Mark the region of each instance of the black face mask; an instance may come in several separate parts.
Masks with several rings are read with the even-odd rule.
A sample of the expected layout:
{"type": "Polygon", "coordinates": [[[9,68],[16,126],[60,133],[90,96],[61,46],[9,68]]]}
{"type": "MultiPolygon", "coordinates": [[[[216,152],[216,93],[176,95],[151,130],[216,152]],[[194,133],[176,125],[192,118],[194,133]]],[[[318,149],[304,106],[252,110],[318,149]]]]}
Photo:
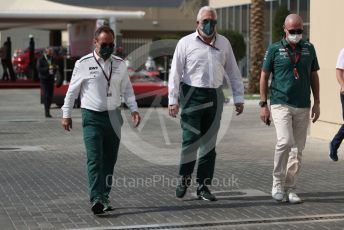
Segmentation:
{"type": "Polygon", "coordinates": [[[99,51],[100,57],[104,59],[105,60],[107,60],[111,55],[114,51],[114,43],[108,43],[110,44],[104,43],[103,43],[100,48],[99,51]]]}

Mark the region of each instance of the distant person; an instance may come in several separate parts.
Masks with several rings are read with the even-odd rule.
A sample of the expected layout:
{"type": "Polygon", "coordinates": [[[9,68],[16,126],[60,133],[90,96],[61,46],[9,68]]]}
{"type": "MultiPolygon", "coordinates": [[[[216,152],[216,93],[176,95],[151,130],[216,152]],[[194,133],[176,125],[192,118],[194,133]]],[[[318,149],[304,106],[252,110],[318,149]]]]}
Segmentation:
{"type": "Polygon", "coordinates": [[[54,52],[53,48],[49,47],[47,48],[46,48],[44,53],[41,58],[38,59],[37,64],[37,68],[39,75],[44,104],[45,117],[50,118],[52,117],[50,113],[50,109],[52,101],[53,95],[54,85],[55,79],[55,75],[58,70],[58,67],[56,61],[54,57],[54,52]]]}
{"type": "Polygon", "coordinates": [[[71,115],[75,99],[80,95],[81,100],[82,124],[87,157],[87,169],[89,194],[92,212],[96,215],[112,210],[109,197],[112,185],[112,180],[114,168],[117,158],[120,143],[121,133],[121,128],[123,121],[120,108],[123,98],[128,107],[131,112],[131,116],[134,127],[138,126],[140,122],[140,118],[135,97],[128,73],[127,67],[122,59],[113,55],[115,38],[113,30],[107,26],[101,26],[96,31],[94,37],[95,50],[77,61],[74,68],[72,77],[64,102],[62,109],[63,114],[62,123],[63,128],[69,132],[72,127],[72,120],[71,115]]]}
{"type": "Polygon", "coordinates": [[[7,48],[6,41],[0,49],[0,54],[1,62],[3,70],[2,80],[7,80],[5,81],[9,80],[9,74],[7,62],[7,48]]]}
{"type": "Polygon", "coordinates": [[[145,63],[145,69],[148,71],[155,71],[156,69],[156,65],[154,59],[150,56],[149,55],[145,63]]]}
{"type": "Polygon", "coordinates": [[[29,37],[30,38],[29,45],[29,70],[28,68],[29,73],[28,74],[30,78],[34,81],[38,81],[38,75],[36,67],[35,50],[35,43],[34,38],[31,34],[29,37]]]}
{"type": "MultiPolygon", "coordinates": [[[[342,116],[344,121],[344,49],[342,49],[339,54],[337,61],[336,68],[336,77],[340,87],[340,96],[342,108],[342,116]]],[[[337,152],[344,138],[344,123],[340,128],[337,133],[332,140],[329,145],[329,155],[330,159],[334,161],[338,161],[338,157],[337,152]]]]}
{"type": "Polygon", "coordinates": [[[5,58],[4,60],[6,69],[7,77],[8,75],[9,74],[11,82],[12,81],[16,81],[16,76],[13,69],[12,60],[12,48],[11,41],[10,37],[7,37],[7,39],[5,43],[4,42],[5,52],[5,58]],[[8,69],[8,74],[7,72],[8,69]]]}
{"type": "Polygon", "coordinates": [[[290,14],[285,18],[284,27],[285,37],[279,41],[270,45],[266,52],[263,63],[260,79],[260,117],[263,122],[268,125],[270,124],[270,111],[267,103],[268,97],[268,82],[271,72],[273,76],[270,87],[270,95],[271,113],[275,127],[277,139],[274,155],[274,161],[272,191],[272,198],[278,202],[287,201],[292,204],[301,203],[302,199],[295,193],[297,178],[301,168],[302,158],[302,153],[305,146],[307,135],[307,130],[311,117],[313,123],[316,122],[320,115],[319,80],[318,72],[319,68],[316,52],[314,46],[310,43],[302,39],[303,27],[303,20],[298,14],[290,14]],[[311,109],[311,90],[313,94],[314,102],[311,109]]]}

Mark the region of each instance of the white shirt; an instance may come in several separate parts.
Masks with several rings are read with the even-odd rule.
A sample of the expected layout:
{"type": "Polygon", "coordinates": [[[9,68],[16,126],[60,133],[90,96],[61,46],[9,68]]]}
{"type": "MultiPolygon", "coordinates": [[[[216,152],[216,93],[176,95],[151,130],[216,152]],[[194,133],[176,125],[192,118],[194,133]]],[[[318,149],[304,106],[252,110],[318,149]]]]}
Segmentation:
{"type": "Polygon", "coordinates": [[[220,87],[225,79],[231,86],[234,98],[234,103],[243,103],[244,99],[244,87],[242,77],[238,67],[229,41],[223,35],[216,34],[210,45],[206,44],[198,33],[197,31],[182,38],[178,43],[174,53],[169,79],[169,105],[178,104],[179,88],[181,82],[191,86],[205,88],[216,88],[220,87]]]}
{"type": "Polygon", "coordinates": [[[337,61],[336,68],[339,69],[344,69],[344,49],[342,49],[339,54],[337,61]]]}
{"type": "Polygon", "coordinates": [[[129,108],[131,112],[137,111],[137,105],[125,62],[120,58],[113,55],[105,61],[94,52],[83,57],[76,62],[69,87],[65,97],[64,104],[62,108],[63,114],[63,118],[70,118],[74,104],[74,102],[80,92],[81,108],[83,108],[95,111],[101,112],[115,109],[121,105],[121,97],[123,97],[125,102],[129,108]],[[112,64],[112,72],[109,91],[112,95],[107,97],[107,91],[108,83],[101,68],[105,71],[106,75],[109,76],[111,71],[111,62],[112,64]]]}

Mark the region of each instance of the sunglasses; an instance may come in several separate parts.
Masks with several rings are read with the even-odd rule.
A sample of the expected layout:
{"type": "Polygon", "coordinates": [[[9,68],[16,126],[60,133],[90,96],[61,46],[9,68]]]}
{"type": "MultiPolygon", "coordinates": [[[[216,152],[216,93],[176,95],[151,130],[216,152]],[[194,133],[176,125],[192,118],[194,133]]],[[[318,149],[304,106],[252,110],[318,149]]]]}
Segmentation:
{"type": "Polygon", "coordinates": [[[204,19],[203,21],[202,19],[202,24],[206,24],[210,22],[211,24],[216,25],[217,24],[217,20],[208,19],[204,19]]]}
{"type": "Polygon", "coordinates": [[[295,35],[293,34],[302,34],[303,33],[303,29],[290,29],[292,30],[288,30],[289,34],[295,35]]]}
{"type": "Polygon", "coordinates": [[[99,46],[104,47],[114,47],[114,43],[103,43],[99,46]]]}

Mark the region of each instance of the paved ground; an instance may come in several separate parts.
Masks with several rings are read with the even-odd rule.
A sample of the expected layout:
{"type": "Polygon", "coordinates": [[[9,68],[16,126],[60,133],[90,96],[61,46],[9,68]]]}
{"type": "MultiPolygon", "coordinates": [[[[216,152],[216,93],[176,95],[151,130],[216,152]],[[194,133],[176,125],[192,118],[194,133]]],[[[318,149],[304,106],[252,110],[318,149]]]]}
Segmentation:
{"type": "Polygon", "coordinates": [[[89,210],[86,182],[84,146],[82,140],[80,112],[77,108],[73,113],[74,121],[73,131],[67,134],[60,126],[60,111],[56,108],[52,110],[53,119],[44,119],[43,108],[39,103],[39,90],[0,90],[0,219],[1,229],[77,229],[81,228],[100,229],[279,229],[344,229],[344,162],[342,158],[338,163],[329,162],[327,155],[327,142],[317,139],[309,138],[304,153],[304,163],[300,178],[298,191],[305,201],[302,205],[279,204],[270,199],[271,176],[275,138],[273,127],[266,127],[258,121],[257,106],[247,102],[245,114],[231,119],[231,107],[226,107],[223,119],[228,125],[224,125],[217,150],[217,157],[215,179],[216,185],[211,188],[218,196],[218,202],[208,202],[196,200],[193,195],[195,187],[191,188],[186,198],[182,201],[174,198],[174,189],[179,155],[180,131],[178,121],[167,117],[165,109],[146,108],[141,110],[144,119],[140,130],[134,130],[128,125],[123,126],[123,134],[119,157],[115,170],[115,179],[111,200],[116,209],[101,217],[94,217],[89,210]]]}

